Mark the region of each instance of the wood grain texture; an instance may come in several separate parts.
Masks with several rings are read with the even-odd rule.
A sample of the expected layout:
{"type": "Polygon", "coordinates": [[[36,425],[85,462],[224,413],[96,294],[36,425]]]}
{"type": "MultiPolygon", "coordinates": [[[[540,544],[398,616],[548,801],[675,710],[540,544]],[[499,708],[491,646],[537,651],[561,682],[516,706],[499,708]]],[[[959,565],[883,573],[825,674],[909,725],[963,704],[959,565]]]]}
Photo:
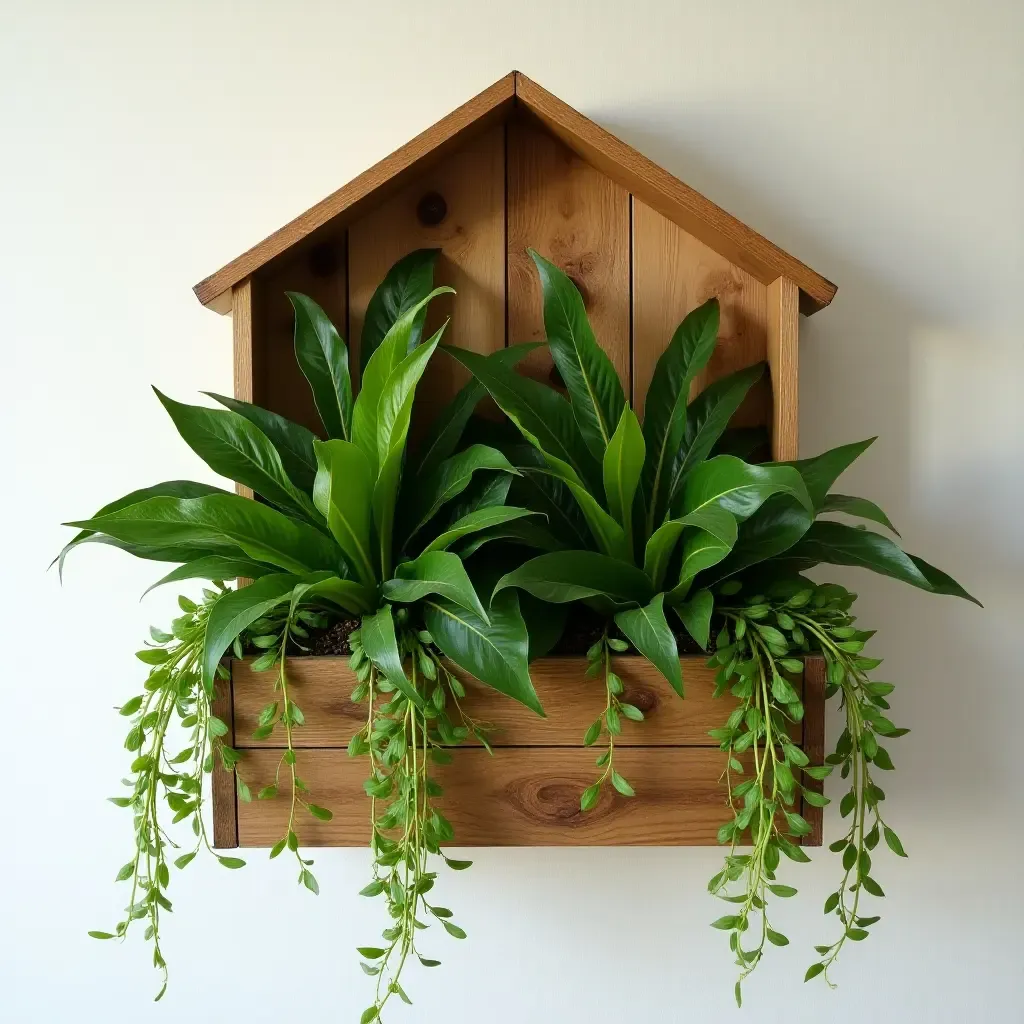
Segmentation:
{"type": "MultiPolygon", "coordinates": [[[[235,775],[224,768],[217,758],[211,775],[213,818],[213,846],[218,849],[231,849],[239,846],[235,775]]],[[[231,680],[215,680],[214,698],[211,712],[228,726],[228,731],[222,739],[231,747],[234,743],[234,729],[231,688],[231,680]]]]}
{"type": "MultiPolygon", "coordinates": [[[[497,748],[492,759],[481,747],[455,750],[452,763],[431,771],[446,791],[437,804],[452,824],[458,846],[715,845],[718,827],[729,819],[721,777],[724,755],[716,749],[676,747],[631,747],[618,752],[615,763],[634,786],[639,796],[628,800],[607,788],[596,807],[584,815],[579,808],[580,793],[595,779],[594,752],[583,748],[497,748]]],[[[344,750],[301,750],[296,766],[313,799],[333,812],[333,820],[325,823],[303,814],[298,824],[302,846],[362,846],[369,841],[369,803],[361,785],[366,775],[365,759],[350,759],[344,750]]],[[[239,804],[239,838],[242,846],[272,846],[285,832],[289,801],[280,799],[239,804]]],[[[247,750],[239,766],[252,791],[273,781],[280,751],[247,750]]]]}
{"type": "MultiPolygon", "coordinates": [[[[349,288],[351,333],[356,353],[369,299],[395,261],[418,248],[441,248],[435,272],[435,284],[454,287],[458,295],[438,297],[431,305],[424,336],[429,336],[451,317],[442,342],[486,354],[505,346],[505,325],[504,129],[499,125],[474,138],[419,175],[385,202],[356,219],[349,227],[349,288]],[[424,224],[416,211],[421,198],[432,193],[443,198],[447,212],[438,224],[424,224]]],[[[468,379],[468,372],[449,357],[439,353],[432,359],[417,393],[417,416],[429,421],[453,396],[468,379]]]]}
{"type": "Polygon", "coordinates": [[[784,275],[795,282],[801,293],[801,310],[809,314],[829,304],[836,293],[836,286],[626,144],[523,75],[516,73],[516,102],[526,107],[567,145],[595,167],[625,187],[640,201],[656,210],[765,285],[784,275]]]}
{"type": "MultiPolygon", "coordinates": [[[[537,270],[526,249],[530,246],[565,271],[580,290],[596,338],[611,359],[628,392],[630,376],[630,199],[628,191],[581,159],[532,118],[515,117],[507,124],[508,282],[508,343],[544,341],[542,294],[537,270]]],[[[521,364],[522,371],[540,380],[560,382],[552,373],[552,361],[548,349],[540,349],[521,364]]]]}
{"type": "MultiPolygon", "coordinates": [[[[691,396],[695,396],[715,379],[767,358],[767,299],[765,286],[740,267],[734,265],[691,234],[643,202],[635,199],[633,215],[633,405],[642,408],[655,365],[684,316],[711,297],[718,297],[721,311],[718,344],[707,366],[692,383],[691,396]]],[[[770,383],[766,378],[753,387],[732,421],[732,426],[769,426],[771,414],[770,383]]]]}
{"type": "Polygon", "coordinates": [[[331,230],[338,230],[370,205],[385,198],[389,189],[400,187],[411,173],[417,172],[434,159],[438,159],[455,146],[500,120],[513,103],[515,90],[515,72],[507,75],[439,121],[379,162],[195,286],[194,291],[199,301],[221,312],[227,312],[222,297],[237,283],[259,270],[294,246],[313,244],[318,241],[318,233],[329,226],[331,230]]]}
{"type": "MultiPolygon", "coordinates": [[[[820,656],[813,656],[805,659],[803,700],[805,708],[802,748],[809,758],[812,765],[822,765],[825,755],[825,703],[826,669],[824,658],[820,656]]],[[[802,846],[821,846],[823,842],[823,808],[815,807],[804,801],[802,814],[811,826],[812,832],[802,838],[802,846]]],[[[805,776],[803,781],[807,788],[818,793],[824,793],[824,781],[813,780],[805,776]]]]}
{"type": "MultiPolygon", "coordinates": [[[[233,393],[236,398],[250,403],[254,401],[256,369],[256,359],[254,333],[258,315],[255,305],[255,291],[252,279],[248,278],[232,288],[231,302],[233,348],[233,393]]],[[[252,499],[253,493],[250,487],[235,483],[236,493],[252,499]]]]}
{"type": "Polygon", "coordinates": [[[799,456],[799,395],[798,391],[799,341],[799,299],[797,286],[787,278],[779,278],[767,287],[767,356],[770,370],[773,404],[771,430],[772,458],[776,461],[796,460],[799,456]]]}
{"type": "MultiPolygon", "coordinates": [[[[465,676],[467,696],[462,703],[467,715],[497,727],[489,741],[494,746],[580,746],[584,732],[604,707],[603,685],[584,676],[585,662],[582,658],[553,657],[540,660],[531,665],[531,674],[548,718],[544,719],[493,690],[465,676]]],[[[706,667],[704,657],[681,658],[687,697],[682,701],[650,663],[639,657],[614,658],[615,668],[626,686],[623,700],[640,708],[647,718],[643,723],[624,722],[618,745],[685,745],[718,746],[706,733],[721,725],[731,708],[731,698],[713,699],[714,670],[706,667]]],[[[290,658],[289,690],[303,712],[306,723],[292,734],[297,747],[344,747],[366,719],[366,705],[354,705],[348,698],[357,681],[344,658],[290,658]]],[[[283,737],[275,734],[265,740],[252,740],[261,708],[275,699],[272,688],[276,673],[253,673],[250,661],[232,663],[237,741],[241,747],[282,747],[283,737]]]]}
{"type": "MultiPolygon", "coordinates": [[[[257,392],[260,397],[258,403],[322,436],[324,431],[315,407],[310,387],[297,363],[294,352],[294,310],[285,292],[294,291],[307,295],[321,306],[346,342],[348,313],[346,247],[345,233],[341,232],[323,237],[315,248],[293,253],[257,278],[261,299],[257,350],[260,360],[257,392]]],[[[357,361],[350,351],[350,365],[357,361]]]]}

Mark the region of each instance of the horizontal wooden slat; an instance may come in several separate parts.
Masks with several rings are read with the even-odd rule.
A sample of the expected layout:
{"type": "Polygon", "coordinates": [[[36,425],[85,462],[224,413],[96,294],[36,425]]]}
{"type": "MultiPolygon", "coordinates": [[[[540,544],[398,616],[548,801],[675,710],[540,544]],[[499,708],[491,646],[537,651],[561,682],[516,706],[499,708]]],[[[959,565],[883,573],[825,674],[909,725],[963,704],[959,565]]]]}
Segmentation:
{"type": "MultiPolygon", "coordinates": [[[[584,658],[543,658],[531,666],[531,676],[548,717],[544,719],[499,693],[467,678],[467,695],[462,707],[472,718],[495,725],[494,746],[579,746],[588,726],[604,708],[603,681],[586,678],[584,658]]],[[[714,671],[706,667],[704,657],[681,658],[686,690],[686,700],[681,700],[653,666],[644,659],[632,656],[616,658],[613,665],[627,687],[622,699],[642,709],[647,719],[643,723],[624,722],[621,745],[716,746],[707,731],[722,725],[731,708],[731,698],[712,698],[714,671]]],[[[356,681],[344,658],[292,658],[288,663],[290,695],[304,713],[305,724],[293,732],[297,747],[345,747],[366,720],[366,705],[355,705],[348,699],[356,681]]],[[[263,741],[251,739],[261,709],[276,697],[272,689],[277,672],[253,673],[250,662],[233,662],[236,743],[241,747],[281,747],[284,741],[281,729],[263,741]]]]}
{"type": "MultiPolygon", "coordinates": [[[[431,773],[446,790],[436,805],[452,823],[458,846],[714,845],[719,826],[729,818],[721,776],[726,756],[715,748],[632,747],[618,751],[615,764],[639,794],[628,800],[607,787],[596,807],[584,815],[579,808],[580,793],[595,779],[594,751],[581,748],[548,749],[510,748],[496,750],[492,759],[482,748],[455,750],[451,765],[433,767],[431,773]]],[[[370,803],[361,786],[368,772],[366,758],[351,759],[341,750],[302,750],[296,765],[313,801],[332,810],[334,818],[326,823],[301,813],[298,828],[302,846],[360,846],[368,843],[370,803]]],[[[240,846],[270,847],[283,836],[288,818],[289,800],[280,795],[277,799],[238,804],[238,832],[240,846]]],[[[246,750],[238,770],[253,791],[272,782],[281,755],[278,750],[246,750]]]]}

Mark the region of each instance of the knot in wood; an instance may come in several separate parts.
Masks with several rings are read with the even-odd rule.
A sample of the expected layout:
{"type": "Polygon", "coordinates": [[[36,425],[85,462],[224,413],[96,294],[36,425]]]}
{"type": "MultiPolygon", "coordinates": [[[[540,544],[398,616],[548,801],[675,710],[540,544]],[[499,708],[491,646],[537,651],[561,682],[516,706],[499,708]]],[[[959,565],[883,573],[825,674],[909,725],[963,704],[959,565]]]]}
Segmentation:
{"type": "Polygon", "coordinates": [[[653,689],[640,685],[627,685],[624,690],[623,697],[624,702],[631,704],[643,712],[646,716],[656,710],[659,702],[657,693],[653,689]]]}
{"type": "Polygon", "coordinates": [[[580,809],[581,782],[562,779],[552,779],[541,776],[518,779],[507,787],[507,799],[529,820],[541,823],[556,822],[570,827],[582,822],[582,813],[580,809]]]}
{"type": "Polygon", "coordinates": [[[436,226],[444,220],[447,214],[447,203],[443,196],[434,190],[423,195],[419,201],[416,210],[418,219],[425,226],[436,226]]]}

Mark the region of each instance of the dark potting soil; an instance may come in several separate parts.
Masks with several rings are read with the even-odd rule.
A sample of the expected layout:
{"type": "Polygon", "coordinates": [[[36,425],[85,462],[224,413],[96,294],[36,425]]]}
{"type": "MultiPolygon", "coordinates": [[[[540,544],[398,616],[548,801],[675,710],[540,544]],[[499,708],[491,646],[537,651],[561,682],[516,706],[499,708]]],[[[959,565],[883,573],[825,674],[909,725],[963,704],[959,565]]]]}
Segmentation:
{"type": "MultiPolygon", "coordinates": [[[[585,605],[573,605],[569,610],[563,635],[550,653],[557,656],[583,656],[602,635],[605,625],[604,619],[585,605]]],[[[344,619],[323,630],[312,631],[307,645],[309,654],[316,656],[348,656],[351,652],[349,638],[359,625],[358,619],[344,619]]],[[[680,655],[701,655],[706,653],[683,629],[674,630],[680,655]]],[[[625,639],[614,625],[609,632],[611,636],[625,639]]],[[[307,653],[296,649],[295,654],[307,653]]]]}

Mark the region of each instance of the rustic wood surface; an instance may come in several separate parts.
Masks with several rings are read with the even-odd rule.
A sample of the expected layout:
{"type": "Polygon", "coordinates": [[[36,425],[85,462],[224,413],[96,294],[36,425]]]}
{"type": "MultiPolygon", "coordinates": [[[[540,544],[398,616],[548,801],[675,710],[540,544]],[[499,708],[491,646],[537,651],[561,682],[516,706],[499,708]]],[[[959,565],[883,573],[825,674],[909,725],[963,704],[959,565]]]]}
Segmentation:
{"type": "MultiPolygon", "coordinates": [[[[825,755],[825,703],[826,669],[824,658],[819,655],[805,659],[803,702],[805,706],[805,711],[802,748],[809,758],[812,765],[822,765],[825,755]]],[[[802,813],[812,828],[812,832],[803,838],[802,844],[806,846],[821,846],[823,842],[823,810],[804,801],[802,813]]],[[[813,780],[805,776],[802,780],[812,792],[824,793],[824,781],[813,780]]]]}
{"type": "Polygon", "coordinates": [[[767,357],[769,362],[772,393],[772,415],[771,430],[772,458],[776,461],[790,461],[799,458],[798,428],[799,398],[798,380],[799,298],[796,285],[787,278],[780,278],[767,287],[767,357]]]}
{"type": "MultiPolygon", "coordinates": [[[[634,199],[633,230],[633,301],[634,333],[633,356],[634,404],[641,409],[655,366],[682,318],[711,297],[719,298],[721,313],[718,344],[707,367],[696,377],[690,390],[693,397],[715,379],[767,358],[766,289],[760,282],[643,202],[634,199]]],[[[767,378],[756,384],[731,422],[735,426],[770,425],[771,393],[767,378]]]]}
{"type": "MultiPolygon", "coordinates": [[[[437,804],[453,826],[458,846],[711,845],[716,844],[717,829],[730,818],[720,777],[724,766],[723,755],[717,749],[677,747],[625,747],[616,754],[616,763],[638,792],[638,797],[626,799],[607,788],[596,807],[584,815],[579,808],[580,793],[595,779],[594,751],[583,748],[541,749],[522,747],[496,750],[493,758],[480,747],[454,750],[452,764],[431,770],[446,791],[437,804]]],[[[344,750],[300,750],[296,768],[311,792],[309,798],[334,812],[331,822],[322,822],[302,813],[299,823],[302,846],[361,846],[369,842],[369,802],[362,787],[366,774],[366,759],[350,759],[344,750]]],[[[285,834],[289,801],[280,799],[239,804],[239,839],[242,846],[271,846],[285,834]]],[[[253,792],[273,781],[281,751],[247,750],[238,768],[253,792]]]]}
{"type": "MultiPolygon", "coordinates": [[[[213,844],[216,849],[231,849],[239,845],[235,773],[226,771],[217,757],[212,774],[213,844]]],[[[214,698],[211,708],[213,715],[221,719],[228,727],[228,731],[222,740],[230,746],[234,744],[234,727],[232,703],[232,680],[219,680],[215,682],[214,698]]]]}
{"type": "Polygon", "coordinates": [[[514,101],[516,75],[512,72],[458,108],[379,162],[195,286],[194,291],[200,302],[220,312],[227,312],[223,297],[237,283],[262,268],[294,246],[316,244],[320,230],[345,227],[345,222],[388,196],[391,190],[405,184],[412,174],[418,173],[434,159],[438,159],[480,131],[501,120],[514,101]],[[337,217],[342,220],[340,224],[331,224],[337,217]]]}
{"type": "MultiPolygon", "coordinates": [[[[394,261],[418,248],[441,248],[434,284],[455,287],[457,296],[442,296],[432,302],[424,336],[428,337],[451,317],[442,342],[486,354],[505,346],[505,317],[504,128],[498,124],[428,169],[386,201],[353,222],[349,229],[349,289],[353,351],[357,350],[368,302],[394,261]],[[439,224],[424,223],[417,211],[421,199],[432,194],[443,199],[446,211],[439,224]]],[[[468,372],[449,357],[439,353],[429,365],[417,395],[417,416],[429,422],[468,379],[468,372]]]]}
{"type": "MultiPolygon", "coordinates": [[[[508,223],[508,344],[545,340],[542,313],[542,294],[536,267],[527,252],[529,246],[563,269],[580,289],[595,336],[612,361],[628,393],[630,376],[630,193],[584,161],[531,118],[514,117],[508,123],[507,219],[508,223]]],[[[521,365],[522,371],[540,380],[562,382],[551,376],[553,364],[547,348],[532,353],[521,365]]]]}
{"type": "MultiPolygon", "coordinates": [[[[553,658],[534,663],[530,670],[539,696],[547,714],[546,719],[490,688],[466,678],[467,698],[461,702],[466,713],[476,720],[495,724],[497,730],[487,739],[495,746],[580,746],[584,733],[604,707],[603,681],[585,678],[583,658],[553,658]]],[[[650,663],[636,656],[613,659],[626,688],[622,699],[640,708],[647,717],[641,724],[624,720],[621,745],[717,746],[707,731],[720,726],[730,711],[732,698],[712,698],[714,670],[705,667],[705,659],[696,657],[681,660],[687,695],[682,701],[650,663]]],[[[294,731],[294,744],[304,747],[344,747],[366,719],[366,704],[355,705],[348,699],[356,681],[344,658],[291,658],[289,672],[289,690],[303,712],[306,724],[294,731]]],[[[279,731],[264,740],[252,740],[261,708],[275,699],[272,688],[276,672],[253,673],[250,662],[233,662],[235,714],[238,744],[244,747],[281,747],[285,741],[279,731]]]]}
{"type": "Polygon", "coordinates": [[[414,175],[479,132],[504,119],[517,106],[529,111],[571,150],[605,175],[766,285],[784,275],[800,288],[800,310],[808,315],[828,304],[837,290],[833,284],[778,247],[519,72],[512,72],[335,192],[194,287],[198,300],[222,313],[230,311],[232,287],[271,263],[292,247],[303,248],[318,242],[321,231],[343,229],[350,221],[406,183],[414,175]]]}
{"type": "Polygon", "coordinates": [[[794,281],[801,291],[801,311],[810,314],[830,303],[836,291],[836,286],[623,142],[523,75],[517,72],[516,83],[517,103],[526,107],[545,124],[548,129],[587,161],[629,190],[638,200],[652,207],[765,285],[783,275],[794,281]]]}

